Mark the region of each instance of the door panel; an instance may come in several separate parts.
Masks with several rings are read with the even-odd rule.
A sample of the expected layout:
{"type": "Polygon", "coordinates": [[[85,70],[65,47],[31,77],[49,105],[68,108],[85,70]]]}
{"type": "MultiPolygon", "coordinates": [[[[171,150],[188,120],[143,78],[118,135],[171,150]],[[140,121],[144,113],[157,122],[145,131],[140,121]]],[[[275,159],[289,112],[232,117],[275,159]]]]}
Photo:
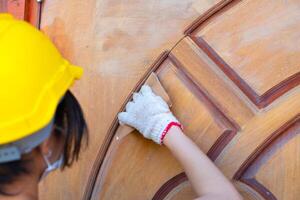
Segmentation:
{"type": "Polygon", "coordinates": [[[255,1],[249,0],[238,3],[231,8],[216,15],[199,27],[193,34],[195,41],[212,57],[220,62],[220,67],[248,96],[258,107],[265,107],[275,99],[290,89],[289,87],[294,87],[298,85],[300,80],[299,67],[300,58],[297,56],[300,51],[300,47],[296,45],[300,43],[300,36],[299,27],[300,21],[299,0],[281,1],[269,1],[269,0],[255,1]]]}
{"type": "MultiPolygon", "coordinates": [[[[123,138],[118,135],[119,125],[115,116],[131,98],[131,91],[137,91],[148,78],[151,72],[155,72],[173,102],[172,110],[183,124],[185,133],[205,152],[234,184],[246,199],[280,199],[297,200],[300,195],[300,151],[299,146],[300,120],[300,67],[299,63],[300,51],[300,5],[299,1],[256,0],[168,1],[148,1],[142,4],[137,1],[78,1],[70,0],[64,1],[45,1],[42,25],[43,31],[48,34],[65,56],[76,64],[86,66],[86,73],[82,83],[73,90],[77,95],[86,112],[91,132],[90,146],[81,158],[81,163],[62,174],[56,173],[41,184],[41,199],[191,199],[196,197],[188,180],[179,164],[165,147],[157,145],[143,138],[135,131],[123,138]],[[164,49],[172,50],[162,54],[152,66],[148,64],[164,49]],[[200,16],[182,35],[182,29],[198,15],[200,16]]],[[[27,20],[39,28],[41,5],[32,0],[24,1],[12,1],[0,0],[0,12],[12,12],[16,17],[27,20]]]]}
{"type": "MultiPolygon", "coordinates": [[[[112,141],[104,162],[99,173],[94,192],[93,199],[151,199],[156,193],[162,184],[183,171],[180,166],[167,149],[159,146],[150,141],[147,141],[135,132],[123,138],[118,135],[118,130],[112,130],[109,134],[115,135],[112,141]],[[114,190],[119,187],[118,191],[114,190]]],[[[184,73],[181,66],[177,66],[172,57],[168,55],[155,71],[161,83],[166,90],[172,100],[173,111],[182,123],[186,125],[185,132],[214,160],[222,149],[231,139],[236,133],[237,129],[229,119],[224,116],[218,108],[205,94],[190,77],[184,73]]]]}
{"type": "MultiPolygon", "coordinates": [[[[90,199],[92,192],[97,193],[97,187],[94,180],[99,172],[99,167],[103,160],[111,140],[110,127],[116,115],[125,101],[128,95],[139,81],[149,69],[157,57],[164,51],[171,48],[184,36],[183,31],[190,23],[221,0],[165,0],[161,1],[153,0],[141,1],[125,0],[44,0],[41,25],[43,31],[50,37],[65,57],[75,64],[84,67],[84,76],[72,89],[82,106],[88,122],[90,133],[89,147],[83,152],[78,163],[62,173],[58,171],[50,175],[40,186],[40,198],[45,200],[62,199],[90,199]]],[[[138,134],[131,134],[122,145],[125,151],[130,152],[127,142],[135,142],[138,146],[143,140],[138,137],[131,137],[138,134]]],[[[113,170],[120,169],[118,159],[132,159],[117,151],[118,158],[111,161],[117,163],[113,170]]],[[[150,182],[158,187],[170,177],[162,176],[160,183],[154,181],[150,182]]],[[[215,139],[222,129],[216,126],[215,136],[210,136],[210,140],[215,139]]],[[[154,194],[153,189],[149,189],[148,197],[154,194]]],[[[178,167],[174,166],[173,172],[179,173],[178,167]]],[[[207,109],[199,104],[197,109],[207,109]]],[[[143,156],[145,151],[136,152],[143,156]]],[[[150,145],[147,141],[141,147],[150,145]]],[[[151,145],[149,153],[153,154],[151,145]]],[[[167,163],[174,163],[170,159],[167,163]]],[[[108,189],[113,188],[107,184],[108,189]]],[[[126,167],[121,171],[126,172],[126,167]]],[[[113,182],[118,183],[116,178],[113,182]]]]}
{"type": "Polygon", "coordinates": [[[300,166],[298,158],[294,158],[295,155],[299,155],[300,149],[299,150],[300,134],[300,115],[298,115],[287,123],[273,134],[271,136],[264,144],[260,146],[258,151],[250,157],[247,163],[236,175],[236,177],[256,190],[260,193],[267,199],[297,199],[300,195],[300,187],[298,178],[300,173],[299,166],[300,166]]]}
{"type": "Polygon", "coordinates": [[[187,37],[178,44],[176,46],[172,52],[171,55],[187,74],[189,74],[200,87],[202,87],[206,94],[210,96],[212,101],[213,101],[220,106],[221,110],[227,114],[229,118],[235,119],[236,123],[242,125],[246,122],[253,117],[256,109],[252,106],[248,99],[243,94],[224,74],[219,68],[217,64],[213,62],[203,50],[196,45],[190,37],[187,37]],[[243,115],[240,115],[242,111],[243,115]]]}
{"type": "MultiPolygon", "coordinates": [[[[246,199],[287,199],[295,200],[299,198],[300,184],[299,140],[300,86],[300,67],[297,62],[300,55],[300,50],[296,42],[299,38],[300,30],[295,24],[299,24],[300,3],[292,0],[289,5],[279,1],[267,1],[253,0],[249,1],[223,1],[192,25],[186,32],[186,37],[179,41],[169,53],[163,55],[150,69],[135,88],[136,92],[147,79],[151,72],[155,72],[173,103],[172,110],[183,124],[185,133],[194,140],[197,144],[216,164],[235,185],[246,199]]],[[[134,131],[130,135],[120,138],[118,134],[119,129],[117,119],[108,133],[110,140],[103,162],[99,163],[99,170],[92,195],[92,199],[190,199],[196,197],[191,187],[179,164],[174,160],[166,149],[145,140],[134,131]]],[[[130,99],[130,95],[123,107],[130,99]]]]}

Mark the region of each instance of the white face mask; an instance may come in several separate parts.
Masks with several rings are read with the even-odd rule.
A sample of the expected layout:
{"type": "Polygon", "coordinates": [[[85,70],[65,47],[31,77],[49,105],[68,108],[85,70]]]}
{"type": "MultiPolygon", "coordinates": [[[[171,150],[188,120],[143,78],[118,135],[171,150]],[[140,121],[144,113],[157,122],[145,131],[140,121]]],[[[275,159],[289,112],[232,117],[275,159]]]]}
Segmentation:
{"type": "Polygon", "coordinates": [[[61,155],[59,159],[53,163],[51,164],[49,160],[50,155],[51,157],[52,152],[50,151],[51,152],[47,155],[44,155],[43,153],[43,157],[47,165],[47,167],[44,171],[40,179],[41,180],[45,178],[49,173],[61,167],[63,163],[64,157],[63,159],[63,155],[61,155]]]}

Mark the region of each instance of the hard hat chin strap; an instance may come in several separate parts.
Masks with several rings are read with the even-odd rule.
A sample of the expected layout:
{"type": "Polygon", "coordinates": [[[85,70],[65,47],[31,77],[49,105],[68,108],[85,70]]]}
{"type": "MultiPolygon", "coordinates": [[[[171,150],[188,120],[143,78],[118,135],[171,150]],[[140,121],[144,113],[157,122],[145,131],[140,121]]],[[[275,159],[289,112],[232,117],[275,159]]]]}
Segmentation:
{"type": "Polygon", "coordinates": [[[51,135],[52,130],[54,122],[54,117],[48,124],[48,125],[36,132],[29,136],[15,142],[9,144],[1,145],[0,148],[0,164],[3,163],[15,161],[21,159],[21,155],[24,154],[28,153],[33,150],[33,149],[39,145],[51,135]]]}

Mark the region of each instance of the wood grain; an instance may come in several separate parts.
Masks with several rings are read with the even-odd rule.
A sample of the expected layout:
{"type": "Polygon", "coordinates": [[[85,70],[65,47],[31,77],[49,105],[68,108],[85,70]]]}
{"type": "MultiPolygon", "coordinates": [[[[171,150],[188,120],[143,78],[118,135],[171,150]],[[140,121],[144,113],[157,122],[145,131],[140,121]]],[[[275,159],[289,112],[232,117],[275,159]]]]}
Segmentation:
{"type": "Polygon", "coordinates": [[[160,187],[158,191],[155,194],[152,199],[153,200],[161,200],[166,198],[172,191],[173,190],[183,184],[183,183],[188,181],[188,179],[185,173],[180,173],[169,180],[165,183],[164,183],[162,187],[160,187]]]}
{"type": "MultiPolygon", "coordinates": [[[[110,146],[100,170],[96,183],[92,199],[105,199],[109,197],[111,199],[136,199],[141,198],[150,199],[156,192],[154,189],[158,188],[161,182],[165,182],[176,174],[182,171],[182,170],[176,162],[171,156],[166,155],[164,147],[158,149],[151,143],[144,143],[144,141],[139,139],[134,142],[136,146],[144,147],[148,146],[147,151],[140,152],[139,149],[132,149],[132,147],[127,146],[129,138],[133,142],[134,135],[129,135],[121,140],[115,136],[110,146]],[[152,175],[155,179],[144,180],[143,184],[139,183],[137,178],[134,174],[142,170],[146,172],[150,170],[152,175]],[[156,160],[153,164],[148,163],[147,159],[142,159],[149,156],[156,160]],[[116,174],[117,171],[131,171],[133,176],[123,173],[116,174]],[[146,186],[148,190],[142,194],[137,192],[146,186]],[[119,192],[115,192],[113,188],[120,188],[120,191],[126,191],[126,194],[119,192]],[[164,168],[168,169],[168,172],[154,169],[161,169],[164,168]],[[131,162],[140,164],[132,166],[131,162]],[[130,160],[130,163],[124,163],[125,160],[130,160]],[[159,161],[164,157],[164,162],[159,161]]],[[[197,87],[190,82],[174,64],[169,57],[161,65],[158,70],[158,78],[170,97],[174,107],[173,111],[180,120],[186,129],[186,133],[196,141],[205,152],[210,152],[213,159],[217,156],[217,152],[220,152],[222,146],[212,150],[210,150],[213,145],[216,141],[221,144],[223,141],[218,138],[232,137],[236,132],[231,123],[218,112],[220,112],[201,92],[197,87]],[[206,126],[196,126],[192,124],[206,124],[206,126]],[[196,115],[201,112],[203,115],[196,115]],[[176,92],[180,89],[181,93],[176,92]],[[231,130],[233,135],[229,134],[231,130]]],[[[113,131],[111,134],[115,134],[113,131]]]]}
{"type": "Polygon", "coordinates": [[[280,199],[298,199],[300,186],[294,178],[300,176],[300,163],[295,159],[289,159],[293,152],[298,152],[300,128],[300,115],[298,115],[292,119],[269,136],[262,144],[246,161],[237,172],[234,177],[234,179],[242,181],[254,189],[267,199],[276,199],[275,195],[280,199]],[[285,174],[271,178],[267,170],[272,170],[272,171],[280,170],[285,174]],[[289,186],[279,185],[280,183],[285,183],[285,179],[289,181],[289,186]],[[269,188],[273,190],[274,194],[267,189],[269,188]],[[275,163],[280,163],[280,165],[275,165],[275,163]],[[289,191],[287,192],[282,192],[282,190],[289,191]],[[276,184],[273,184],[275,180],[276,184]]]}
{"type": "Polygon", "coordinates": [[[300,51],[298,46],[300,33],[297,27],[300,21],[299,0],[291,1],[287,4],[279,1],[242,1],[227,11],[222,10],[219,14],[214,15],[214,18],[207,22],[205,26],[202,24],[195,32],[191,33],[196,39],[199,45],[208,52],[208,54],[216,60],[220,66],[228,75],[246,94],[259,108],[265,107],[286,92],[300,84],[299,59],[297,55],[300,51]],[[251,13],[251,17],[246,16],[251,13]]]}
{"type": "Polygon", "coordinates": [[[213,101],[215,105],[233,121],[241,126],[245,124],[248,120],[252,118],[256,112],[255,108],[253,108],[247,99],[239,89],[235,87],[214,62],[209,58],[207,54],[203,51],[188,37],[185,38],[173,48],[172,54],[184,67],[183,69],[188,73],[197,84],[203,88],[203,92],[213,101]],[[243,115],[239,114],[243,111],[243,115]]]}
{"type": "Polygon", "coordinates": [[[78,164],[62,173],[54,173],[40,186],[41,199],[78,199],[87,198],[88,191],[93,190],[93,177],[97,173],[98,162],[102,160],[105,147],[109,140],[109,134],[110,127],[116,115],[137,83],[143,77],[157,57],[164,51],[172,48],[183,36],[183,29],[200,15],[220,0],[190,0],[184,1],[174,0],[158,1],[154,0],[144,1],[100,0],[102,1],[90,0],[83,1],[75,0],[52,0],[45,1],[43,6],[41,26],[43,31],[48,35],[65,57],[75,64],[84,67],[85,71],[83,78],[73,89],[83,108],[91,131],[90,136],[91,140],[88,148],[82,155],[78,164]]]}
{"type": "Polygon", "coordinates": [[[224,12],[228,9],[234,6],[235,4],[240,2],[240,0],[223,0],[221,1],[220,1],[200,16],[186,28],[185,32],[184,30],[185,35],[189,35],[198,28],[204,23],[208,22],[209,20],[222,12],[224,12]]]}
{"type": "MultiPolygon", "coordinates": [[[[115,135],[121,127],[119,127],[118,119],[116,118],[115,118],[109,129],[109,131],[100,150],[96,159],[94,162],[92,172],[91,171],[89,182],[88,182],[86,190],[84,192],[84,198],[82,199],[91,199],[93,194],[94,190],[98,190],[97,186],[95,189],[96,179],[102,173],[100,170],[101,168],[105,168],[107,167],[102,165],[105,165],[103,164],[109,162],[104,160],[106,156],[106,159],[110,159],[108,155],[108,152],[113,150],[108,149],[111,147],[114,148],[114,145],[112,145],[113,141],[114,141],[114,137],[119,137],[119,135],[115,135]]],[[[130,93],[131,95],[128,96],[126,101],[125,101],[121,107],[120,111],[124,110],[127,103],[127,102],[131,100],[133,92],[137,92],[146,81],[149,76],[163,63],[168,56],[169,52],[165,52],[160,55],[145,74],[143,79],[140,80],[134,89],[130,93]]],[[[115,140],[116,141],[120,140],[118,139],[119,140],[115,140]]]]}
{"type": "Polygon", "coordinates": [[[203,38],[191,35],[190,37],[202,50],[206,52],[206,53],[220,68],[246,95],[258,108],[262,108],[267,106],[274,101],[274,100],[290,90],[300,84],[300,71],[292,75],[271,88],[262,95],[260,96],[247,84],[245,80],[240,77],[218,54],[213,50],[203,38]]]}
{"type": "Polygon", "coordinates": [[[197,196],[193,190],[193,189],[185,174],[186,173],[180,173],[180,174],[174,177],[164,184],[157,192],[152,199],[153,200],[157,200],[170,199],[174,200],[187,199],[193,199],[197,198],[197,196]]]}
{"type": "Polygon", "coordinates": [[[62,175],[53,176],[41,185],[42,199],[181,199],[193,198],[195,195],[188,182],[179,163],[175,160],[167,149],[143,138],[136,131],[129,135],[121,138],[117,135],[119,128],[116,116],[131,98],[132,92],[138,90],[154,70],[173,103],[172,111],[183,124],[185,133],[205,152],[214,160],[216,165],[236,186],[246,199],[296,199],[299,194],[299,131],[298,118],[300,111],[299,61],[300,55],[298,41],[299,37],[299,1],[291,0],[288,4],[282,1],[252,0],[239,1],[235,0],[189,2],[183,1],[154,1],[125,3],[120,1],[74,1],[68,0],[63,2],[53,1],[45,4],[42,23],[43,30],[48,34],[65,56],[77,64],[86,66],[86,78],[74,90],[86,112],[93,140],[90,147],[81,158],[81,163],[62,175]],[[195,13],[200,17],[188,27],[185,37],[180,30],[196,18],[195,13]],[[153,65],[148,64],[167,48],[171,50],[161,54],[153,65]],[[197,12],[189,12],[192,7],[197,12]]]}
{"type": "Polygon", "coordinates": [[[223,126],[227,127],[227,128],[223,133],[215,142],[210,148],[206,155],[208,155],[210,159],[214,161],[223,149],[230,141],[235,135],[239,129],[238,125],[234,122],[229,120],[226,116],[217,106],[212,99],[206,95],[201,86],[197,84],[195,80],[193,80],[192,76],[185,69],[184,71],[184,67],[175,56],[171,53],[169,56],[169,58],[172,63],[176,67],[179,72],[182,81],[184,81],[188,86],[190,90],[202,100],[205,102],[207,107],[210,108],[211,112],[214,113],[214,117],[219,119],[223,124],[223,126]]]}

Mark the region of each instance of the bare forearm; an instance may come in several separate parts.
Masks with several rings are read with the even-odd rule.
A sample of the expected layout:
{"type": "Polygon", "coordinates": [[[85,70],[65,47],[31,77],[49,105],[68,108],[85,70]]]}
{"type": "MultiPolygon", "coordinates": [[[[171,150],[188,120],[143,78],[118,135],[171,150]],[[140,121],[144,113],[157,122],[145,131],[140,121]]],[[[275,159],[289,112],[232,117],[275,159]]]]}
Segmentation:
{"type": "MultiPolygon", "coordinates": [[[[235,189],[231,184],[199,148],[186,136],[182,132],[180,128],[173,126],[163,140],[164,143],[171,151],[183,166],[185,171],[189,178],[198,195],[203,197],[199,199],[218,199],[235,200],[240,199],[239,195],[235,189]]],[[[153,93],[151,88],[147,85],[143,85],[139,93],[133,93],[133,100],[126,105],[126,111],[117,114],[121,124],[127,124],[139,130],[146,138],[151,139],[156,143],[161,144],[161,139],[163,136],[164,132],[161,132],[162,129],[166,130],[170,125],[175,124],[180,125],[180,123],[170,110],[168,104],[161,98],[159,98],[153,93]]]]}
{"type": "Polygon", "coordinates": [[[233,186],[225,177],[219,170],[203,152],[185,135],[182,132],[178,127],[172,127],[169,132],[164,139],[164,144],[169,148],[172,153],[176,158],[182,165],[196,193],[200,196],[203,196],[199,199],[229,199],[233,200],[238,199],[242,199],[239,194],[233,186]]]}

